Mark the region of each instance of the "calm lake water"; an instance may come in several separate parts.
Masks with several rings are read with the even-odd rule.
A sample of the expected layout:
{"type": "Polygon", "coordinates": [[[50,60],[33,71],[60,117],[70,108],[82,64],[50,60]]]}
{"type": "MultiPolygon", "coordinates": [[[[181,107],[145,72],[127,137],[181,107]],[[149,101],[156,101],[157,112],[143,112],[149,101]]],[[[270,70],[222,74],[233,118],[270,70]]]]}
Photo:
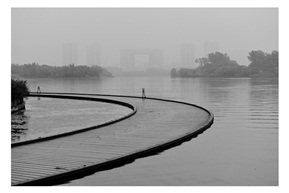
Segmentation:
{"type": "Polygon", "coordinates": [[[203,186],[212,185],[278,185],[278,79],[264,78],[257,79],[243,78],[203,78],[185,79],[165,77],[116,77],[105,79],[82,78],[78,79],[41,79],[27,80],[31,91],[36,91],[38,85],[42,91],[51,92],[71,92],[108,94],[141,95],[141,88],[145,87],[147,96],[184,101],[200,105],[212,111],[216,117],[213,126],[196,138],[153,156],[137,159],[132,163],[113,169],[96,173],[79,179],[68,182],[64,185],[199,185],[203,186]]]}

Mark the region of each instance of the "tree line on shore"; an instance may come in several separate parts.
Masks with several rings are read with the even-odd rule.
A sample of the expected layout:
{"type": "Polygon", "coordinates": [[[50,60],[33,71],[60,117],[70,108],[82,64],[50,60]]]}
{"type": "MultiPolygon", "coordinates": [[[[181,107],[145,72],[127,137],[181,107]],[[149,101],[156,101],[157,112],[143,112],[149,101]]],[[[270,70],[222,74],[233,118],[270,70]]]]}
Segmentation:
{"type": "Polygon", "coordinates": [[[231,60],[229,56],[225,52],[225,54],[218,52],[208,54],[208,57],[199,58],[195,60],[199,65],[196,69],[186,68],[181,68],[178,70],[174,68],[171,71],[171,77],[256,77],[261,76],[278,77],[278,51],[275,50],[270,53],[266,53],[262,51],[258,50],[249,52],[248,60],[251,62],[248,66],[243,65],[239,65],[236,60],[231,60]]]}
{"type": "Polygon", "coordinates": [[[29,63],[24,65],[12,64],[11,70],[12,74],[17,74],[22,77],[37,78],[61,77],[93,77],[108,76],[112,76],[112,73],[111,73],[105,69],[99,66],[91,66],[79,65],[75,66],[74,64],[71,64],[67,66],[58,66],[40,65],[37,63],[29,63]]]}

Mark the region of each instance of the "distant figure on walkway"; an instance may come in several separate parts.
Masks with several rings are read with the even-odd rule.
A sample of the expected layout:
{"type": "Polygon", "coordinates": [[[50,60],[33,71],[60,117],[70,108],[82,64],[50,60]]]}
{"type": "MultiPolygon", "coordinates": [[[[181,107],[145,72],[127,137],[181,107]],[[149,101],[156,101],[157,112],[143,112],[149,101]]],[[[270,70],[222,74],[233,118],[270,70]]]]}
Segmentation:
{"type": "Polygon", "coordinates": [[[41,93],[40,86],[38,86],[37,91],[37,93],[41,93]]]}
{"type": "Polygon", "coordinates": [[[145,92],[145,88],[142,88],[142,98],[146,98],[145,92]]]}

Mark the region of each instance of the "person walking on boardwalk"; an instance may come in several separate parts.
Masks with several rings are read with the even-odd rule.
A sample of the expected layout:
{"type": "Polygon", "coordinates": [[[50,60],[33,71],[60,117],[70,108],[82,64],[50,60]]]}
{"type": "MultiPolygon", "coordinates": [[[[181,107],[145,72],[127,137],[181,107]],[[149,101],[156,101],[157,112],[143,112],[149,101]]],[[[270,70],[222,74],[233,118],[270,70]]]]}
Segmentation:
{"type": "Polygon", "coordinates": [[[146,98],[145,92],[145,88],[142,88],[142,98],[146,98]]]}
{"type": "Polygon", "coordinates": [[[37,93],[41,93],[40,86],[38,86],[37,91],[37,93]]]}

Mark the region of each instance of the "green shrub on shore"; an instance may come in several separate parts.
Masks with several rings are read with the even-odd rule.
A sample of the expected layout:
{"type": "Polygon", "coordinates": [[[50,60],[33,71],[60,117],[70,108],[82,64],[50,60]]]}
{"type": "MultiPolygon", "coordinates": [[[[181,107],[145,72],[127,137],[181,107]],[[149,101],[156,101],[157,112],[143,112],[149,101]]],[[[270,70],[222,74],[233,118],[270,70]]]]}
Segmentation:
{"type": "Polygon", "coordinates": [[[27,85],[27,82],[23,80],[17,80],[11,79],[11,96],[12,106],[14,105],[18,105],[18,104],[23,102],[23,98],[27,97],[29,93],[29,89],[27,85]]]}

